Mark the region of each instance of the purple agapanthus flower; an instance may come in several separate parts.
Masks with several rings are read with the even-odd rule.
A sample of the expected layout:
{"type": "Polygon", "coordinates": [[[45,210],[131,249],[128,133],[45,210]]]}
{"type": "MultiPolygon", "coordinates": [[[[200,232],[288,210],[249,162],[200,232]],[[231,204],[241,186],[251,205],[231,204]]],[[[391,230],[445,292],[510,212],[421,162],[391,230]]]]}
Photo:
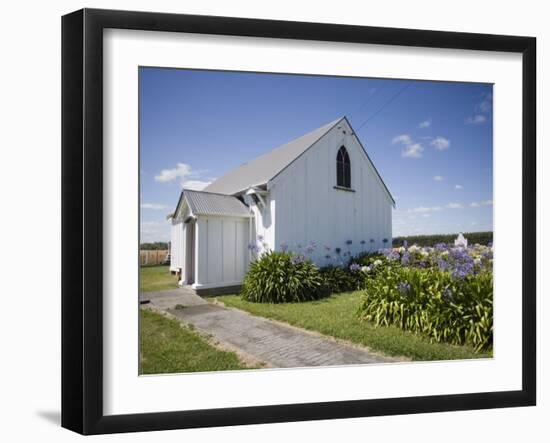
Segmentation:
{"type": "Polygon", "coordinates": [[[392,250],[391,250],[387,256],[387,259],[392,260],[396,260],[400,259],[400,255],[399,252],[392,250]]]}
{"type": "Polygon", "coordinates": [[[258,246],[254,243],[256,242],[251,242],[248,244],[248,248],[251,252],[255,253],[258,252],[258,246]]]}
{"type": "Polygon", "coordinates": [[[405,240],[403,242],[403,246],[406,250],[408,247],[408,242],[409,241],[405,240]]]}
{"type": "Polygon", "coordinates": [[[296,265],[297,264],[303,263],[306,259],[302,254],[296,254],[298,255],[293,255],[291,259],[291,262],[296,265]]]}
{"type": "Polygon", "coordinates": [[[410,261],[410,254],[407,250],[406,252],[404,252],[402,257],[401,258],[401,264],[404,265],[408,265],[410,261]]]}
{"type": "Polygon", "coordinates": [[[280,248],[282,252],[286,252],[288,250],[289,246],[287,243],[282,243],[280,246],[280,248]]]}
{"type": "Polygon", "coordinates": [[[446,271],[450,269],[450,264],[446,261],[442,259],[441,258],[438,262],[438,268],[442,271],[446,271]]]}
{"type": "Polygon", "coordinates": [[[257,235],[257,238],[259,242],[263,242],[264,238],[264,236],[262,235],[257,235]]]}
{"type": "Polygon", "coordinates": [[[349,269],[353,272],[359,271],[361,269],[361,265],[360,265],[356,263],[352,263],[349,267],[349,269]]]}
{"type": "Polygon", "coordinates": [[[324,245],[324,249],[327,251],[330,251],[331,249],[331,247],[327,245],[324,245]]]}
{"type": "Polygon", "coordinates": [[[458,264],[455,268],[452,273],[453,278],[458,279],[462,279],[473,273],[474,269],[473,263],[465,263],[461,264],[458,264]]]}

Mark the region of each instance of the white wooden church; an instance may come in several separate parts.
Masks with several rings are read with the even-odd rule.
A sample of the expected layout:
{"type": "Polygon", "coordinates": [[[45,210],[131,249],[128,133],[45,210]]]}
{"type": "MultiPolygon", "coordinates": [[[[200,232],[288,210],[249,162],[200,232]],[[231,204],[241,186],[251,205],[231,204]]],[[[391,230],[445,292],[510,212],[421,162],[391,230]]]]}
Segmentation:
{"type": "Polygon", "coordinates": [[[233,169],[213,182],[202,191],[183,190],[171,219],[171,271],[181,274],[181,283],[190,285],[199,292],[234,290],[240,284],[254,255],[255,242],[259,250],[288,248],[293,250],[312,241],[319,245],[310,257],[320,266],[325,264],[326,246],[356,253],[366,250],[375,250],[391,245],[392,233],[392,210],[395,206],[395,201],[355,133],[346,117],[342,117],[233,169]]]}

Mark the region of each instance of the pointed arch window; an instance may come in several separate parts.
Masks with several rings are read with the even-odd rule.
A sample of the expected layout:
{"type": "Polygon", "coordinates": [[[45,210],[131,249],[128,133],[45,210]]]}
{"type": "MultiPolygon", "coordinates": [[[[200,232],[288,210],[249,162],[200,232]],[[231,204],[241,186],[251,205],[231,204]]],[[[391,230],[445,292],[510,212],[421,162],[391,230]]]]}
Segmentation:
{"type": "Polygon", "coordinates": [[[351,168],[349,155],[346,148],[343,146],[338,150],[336,162],[337,174],[337,187],[351,188],[351,168]]]}

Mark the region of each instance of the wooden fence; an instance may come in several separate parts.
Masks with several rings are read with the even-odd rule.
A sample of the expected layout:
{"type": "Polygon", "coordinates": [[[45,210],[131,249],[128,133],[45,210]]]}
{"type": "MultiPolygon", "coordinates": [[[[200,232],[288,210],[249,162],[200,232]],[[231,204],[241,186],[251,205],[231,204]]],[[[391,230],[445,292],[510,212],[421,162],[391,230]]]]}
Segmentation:
{"type": "Polygon", "coordinates": [[[163,264],[170,264],[166,260],[168,256],[169,252],[168,250],[140,250],[140,266],[156,265],[163,264]]]}

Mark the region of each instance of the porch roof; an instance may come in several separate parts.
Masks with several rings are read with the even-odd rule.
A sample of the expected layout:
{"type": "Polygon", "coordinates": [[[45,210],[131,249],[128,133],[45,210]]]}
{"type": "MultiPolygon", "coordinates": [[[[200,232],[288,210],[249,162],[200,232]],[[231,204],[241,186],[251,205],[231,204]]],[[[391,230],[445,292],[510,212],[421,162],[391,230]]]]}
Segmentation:
{"type": "Polygon", "coordinates": [[[228,195],[202,191],[189,190],[183,189],[176,211],[177,214],[183,201],[185,201],[189,207],[191,213],[196,216],[203,215],[220,216],[241,217],[246,218],[251,217],[249,208],[240,200],[236,197],[228,195]]]}

